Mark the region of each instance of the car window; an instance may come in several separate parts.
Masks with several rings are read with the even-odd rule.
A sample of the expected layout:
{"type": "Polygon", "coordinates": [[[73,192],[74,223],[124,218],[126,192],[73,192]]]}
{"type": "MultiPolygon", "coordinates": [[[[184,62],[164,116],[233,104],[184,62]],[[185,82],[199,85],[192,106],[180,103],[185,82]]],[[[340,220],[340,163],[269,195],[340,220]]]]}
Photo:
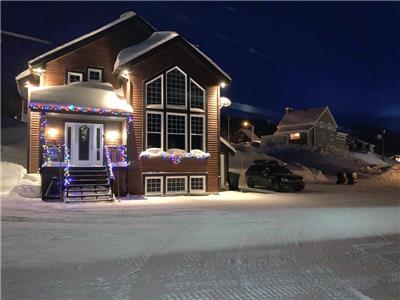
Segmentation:
{"type": "Polygon", "coordinates": [[[248,172],[261,172],[264,168],[264,166],[260,165],[255,165],[251,166],[248,170],[248,172]]]}
{"type": "Polygon", "coordinates": [[[276,165],[275,166],[271,166],[271,172],[274,173],[290,173],[290,171],[286,168],[282,166],[276,165]]]}

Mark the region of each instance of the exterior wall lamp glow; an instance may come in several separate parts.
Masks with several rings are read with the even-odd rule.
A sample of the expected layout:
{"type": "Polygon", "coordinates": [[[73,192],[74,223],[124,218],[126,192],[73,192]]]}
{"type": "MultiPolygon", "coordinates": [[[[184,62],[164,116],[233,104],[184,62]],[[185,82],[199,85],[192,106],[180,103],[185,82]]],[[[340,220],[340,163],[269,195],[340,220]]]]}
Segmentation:
{"type": "Polygon", "coordinates": [[[49,127],[46,131],[46,137],[51,138],[49,139],[53,139],[56,138],[59,134],[59,133],[58,129],[53,127],[49,127]]]}
{"type": "Polygon", "coordinates": [[[107,140],[112,141],[116,141],[119,137],[119,132],[114,130],[109,130],[111,131],[107,131],[105,135],[107,140]]]}
{"type": "Polygon", "coordinates": [[[224,82],[221,82],[220,85],[221,88],[224,88],[228,85],[224,82]]]}

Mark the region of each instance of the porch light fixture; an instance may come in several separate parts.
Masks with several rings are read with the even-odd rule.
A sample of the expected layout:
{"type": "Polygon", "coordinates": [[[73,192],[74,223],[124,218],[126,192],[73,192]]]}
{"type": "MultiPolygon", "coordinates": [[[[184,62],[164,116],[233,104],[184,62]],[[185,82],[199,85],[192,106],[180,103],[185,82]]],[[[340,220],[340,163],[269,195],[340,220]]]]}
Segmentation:
{"type": "Polygon", "coordinates": [[[221,82],[220,85],[221,88],[224,88],[228,85],[224,82],[221,82]]]}
{"type": "Polygon", "coordinates": [[[45,70],[39,67],[38,68],[34,68],[33,71],[34,73],[40,75],[45,72],[45,70]]]}
{"type": "Polygon", "coordinates": [[[46,131],[46,137],[51,138],[49,139],[53,138],[53,139],[57,137],[59,134],[59,132],[57,128],[49,127],[46,131]]]}
{"type": "Polygon", "coordinates": [[[108,131],[107,131],[105,135],[107,140],[114,141],[118,139],[119,138],[119,134],[118,131],[112,130],[108,131]]]}
{"type": "Polygon", "coordinates": [[[28,88],[32,86],[30,82],[28,81],[26,81],[24,85],[24,87],[28,88]]]}
{"type": "Polygon", "coordinates": [[[126,69],[122,71],[121,76],[124,78],[129,79],[129,71],[126,69]]]}
{"type": "Polygon", "coordinates": [[[229,98],[225,97],[220,97],[220,105],[221,109],[223,107],[227,107],[231,106],[231,100],[229,98]]]}

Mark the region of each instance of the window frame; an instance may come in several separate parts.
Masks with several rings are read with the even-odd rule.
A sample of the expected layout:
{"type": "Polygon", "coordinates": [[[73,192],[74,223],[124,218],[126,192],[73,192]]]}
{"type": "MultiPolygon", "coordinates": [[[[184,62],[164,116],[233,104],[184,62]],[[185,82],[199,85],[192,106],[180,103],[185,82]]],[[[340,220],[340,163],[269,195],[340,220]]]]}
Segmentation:
{"type": "MultiPolygon", "coordinates": [[[[201,151],[206,152],[206,128],[207,128],[206,124],[206,120],[205,115],[197,114],[190,114],[189,132],[190,140],[190,150],[194,150],[192,146],[192,135],[193,137],[192,130],[192,118],[195,117],[199,117],[203,119],[203,135],[202,133],[203,139],[202,137],[203,143],[203,148],[198,150],[203,150],[201,151]]],[[[199,134],[193,134],[196,135],[201,135],[199,134]]]]}
{"type": "Polygon", "coordinates": [[[87,82],[90,82],[99,83],[103,82],[103,70],[98,68],[88,67],[87,70],[87,82]],[[95,72],[99,73],[99,80],[96,80],[90,79],[90,72],[95,72]]]}
{"type": "Polygon", "coordinates": [[[179,176],[166,176],[165,183],[165,194],[187,194],[188,192],[188,177],[183,175],[179,176]],[[185,182],[185,190],[183,191],[168,191],[168,179],[181,179],[179,178],[183,178],[185,182]]]}
{"type": "Polygon", "coordinates": [[[188,106],[188,89],[187,84],[188,86],[188,79],[187,81],[188,76],[187,73],[177,66],[174,67],[170,69],[165,72],[165,101],[166,105],[164,106],[168,109],[169,108],[174,109],[187,110],[188,106]],[[168,73],[169,73],[176,69],[179,70],[185,77],[185,104],[184,106],[180,105],[172,105],[168,104],[168,73]]]}
{"type": "Polygon", "coordinates": [[[156,114],[161,115],[161,125],[160,140],[161,138],[160,149],[163,150],[164,148],[164,114],[162,111],[158,111],[146,110],[145,115],[146,113],[145,124],[146,133],[145,138],[145,150],[149,149],[148,144],[148,134],[151,133],[156,133],[154,132],[149,132],[148,127],[148,114],[156,114]]]}
{"type": "Polygon", "coordinates": [[[164,193],[164,177],[162,176],[145,176],[145,187],[144,194],[147,195],[163,195],[164,193]],[[160,192],[147,192],[148,183],[148,179],[160,179],[160,192]]]}
{"type": "Polygon", "coordinates": [[[190,77],[189,84],[189,90],[188,88],[190,107],[190,111],[199,112],[205,112],[206,106],[206,89],[204,88],[194,80],[190,77]],[[192,105],[191,92],[191,88],[190,84],[192,83],[194,84],[203,91],[203,109],[199,108],[193,108],[192,105]]]}
{"type": "Polygon", "coordinates": [[[69,84],[75,82],[83,82],[83,74],[82,72],[68,71],[67,74],[67,84],[69,84]],[[70,79],[70,75],[76,76],[80,77],[80,81],[75,81],[71,82],[70,79]]]}
{"type": "Polygon", "coordinates": [[[144,101],[145,107],[151,109],[155,108],[158,109],[162,109],[164,105],[164,74],[162,74],[150,80],[145,83],[145,97],[144,101]],[[161,78],[161,104],[147,104],[147,86],[158,79],[161,78]]]}
{"type": "Polygon", "coordinates": [[[192,175],[194,176],[189,176],[189,183],[188,187],[190,191],[191,194],[193,192],[198,193],[205,193],[207,189],[206,182],[206,176],[204,175],[192,175]],[[203,180],[203,189],[192,189],[191,182],[192,178],[202,178],[203,180]]]}
{"type": "MultiPolygon", "coordinates": [[[[187,126],[188,113],[172,112],[167,112],[166,113],[165,131],[166,133],[166,151],[170,150],[171,149],[177,149],[175,148],[169,148],[168,141],[169,134],[168,123],[168,116],[172,115],[179,116],[183,116],[185,120],[185,133],[183,134],[185,138],[185,148],[181,150],[185,150],[187,152],[188,147],[187,126]]],[[[180,135],[182,134],[171,133],[171,134],[180,135]]]]}

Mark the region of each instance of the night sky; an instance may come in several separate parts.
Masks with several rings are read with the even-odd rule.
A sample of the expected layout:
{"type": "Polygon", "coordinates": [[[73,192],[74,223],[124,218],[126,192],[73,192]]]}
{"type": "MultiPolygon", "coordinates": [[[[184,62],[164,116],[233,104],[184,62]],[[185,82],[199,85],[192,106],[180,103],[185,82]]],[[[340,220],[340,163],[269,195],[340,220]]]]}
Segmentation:
{"type": "Polygon", "coordinates": [[[276,122],[282,116],[284,105],[299,109],[329,105],[339,124],[349,127],[356,124],[367,124],[400,131],[400,3],[345,2],[331,3],[245,2],[191,3],[126,2],[44,3],[2,2],[2,30],[18,33],[49,41],[51,44],[39,43],[2,34],[2,100],[16,90],[14,77],[27,67],[27,61],[48,50],[99,27],[119,17],[121,13],[131,10],[139,14],[159,30],[170,30],[178,32],[217,62],[233,79],[232,84],[222,92],[236,104],[235,108],[248,109],[238,103],[254,106],[262,117],[276,122]]]}

